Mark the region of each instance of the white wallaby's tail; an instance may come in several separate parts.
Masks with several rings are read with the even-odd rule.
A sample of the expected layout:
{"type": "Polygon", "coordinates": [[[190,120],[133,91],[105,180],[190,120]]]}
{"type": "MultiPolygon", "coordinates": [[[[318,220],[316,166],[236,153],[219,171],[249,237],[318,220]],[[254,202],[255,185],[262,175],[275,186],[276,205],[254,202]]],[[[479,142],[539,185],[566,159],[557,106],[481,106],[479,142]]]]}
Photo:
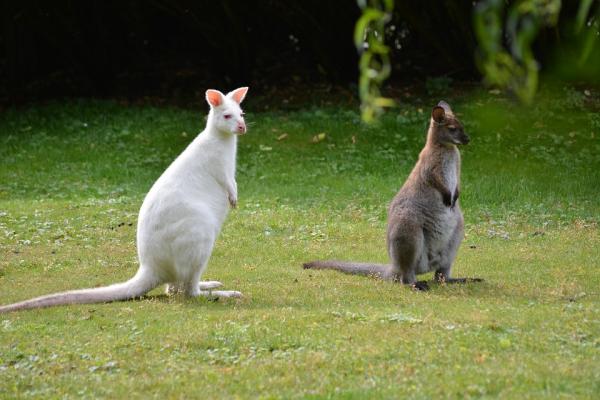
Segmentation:
{"type": "Polygon", "coordinates": [[[80,304],[110,302],[135,298],[143,295],[157,286],[158,282],[140,269],[133,278],[125,282],[119,283],[104,287],[77,290],[55,293],[4,306],[0,306],[0,313],[29,309],[71,304],[80,304]]]}
{"type": "Polygon", "coordinates": [[[392,266],[384,264],[363,263],[351,262],[347,262],[335,260],[322,260],[320,261],[315,261],[302,264],[304,269],[326,269],[335,270],[349,274],[363,275],[372,276],[380,278],[386,278],[392,266]]]}

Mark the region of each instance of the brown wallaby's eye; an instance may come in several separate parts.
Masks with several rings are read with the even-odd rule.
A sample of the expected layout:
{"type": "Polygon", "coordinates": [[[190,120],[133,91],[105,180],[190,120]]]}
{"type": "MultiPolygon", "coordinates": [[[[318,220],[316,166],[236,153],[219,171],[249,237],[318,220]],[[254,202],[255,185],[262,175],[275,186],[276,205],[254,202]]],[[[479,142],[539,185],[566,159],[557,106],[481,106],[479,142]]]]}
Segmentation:
{"type": "Polygon", "coordinates": [[[224,117],[225,119],[229,119],[233,116],[230,114],[225,114],[224,117]]]}
{"type": "Polygon", "coordinates": [[[456,131],[458,129],[454,126],[449,126],[448,129],[452,132],[456,131]]]}

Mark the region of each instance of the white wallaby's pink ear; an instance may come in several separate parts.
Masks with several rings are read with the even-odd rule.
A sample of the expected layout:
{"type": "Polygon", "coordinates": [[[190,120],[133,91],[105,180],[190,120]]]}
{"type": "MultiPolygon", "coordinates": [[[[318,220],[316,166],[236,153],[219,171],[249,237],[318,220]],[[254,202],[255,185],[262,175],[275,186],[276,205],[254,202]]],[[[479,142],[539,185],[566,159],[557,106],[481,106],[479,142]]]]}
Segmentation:
{"type": "Polygon", "coordinates": [[[217,107],[223,104],[224,96],[221,92],[217,90],[210,89],[206,91],[206,99],[210,106],[213,107],[217,107]]]}
{"type": "Polygon", "coordinates": [[[248,90],[248,87],[243,87],[236,89],[228,94],[227,96],[231,98],[239,104],[243,101],[245,97],[248,90]]]}

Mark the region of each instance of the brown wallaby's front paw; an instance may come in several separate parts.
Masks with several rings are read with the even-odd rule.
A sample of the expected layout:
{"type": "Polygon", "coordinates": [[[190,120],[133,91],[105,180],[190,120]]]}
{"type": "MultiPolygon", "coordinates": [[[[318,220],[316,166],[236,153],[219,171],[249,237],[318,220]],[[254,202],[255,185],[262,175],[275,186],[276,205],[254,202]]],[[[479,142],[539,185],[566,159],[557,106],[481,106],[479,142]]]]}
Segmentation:
{"type": "Polygon", "coordinates": [[[460,191],[457,188],[453,196],[452,201],[451,208],[454,208],[457,202],[460,195],[460,191]]]}
{"type": "Polygon", "coordinates": [[[452,195],[448,192],[446,192],[442,194],[443,199],[442,199],[445,206],[449,207],[453,207],[452,195]]]}

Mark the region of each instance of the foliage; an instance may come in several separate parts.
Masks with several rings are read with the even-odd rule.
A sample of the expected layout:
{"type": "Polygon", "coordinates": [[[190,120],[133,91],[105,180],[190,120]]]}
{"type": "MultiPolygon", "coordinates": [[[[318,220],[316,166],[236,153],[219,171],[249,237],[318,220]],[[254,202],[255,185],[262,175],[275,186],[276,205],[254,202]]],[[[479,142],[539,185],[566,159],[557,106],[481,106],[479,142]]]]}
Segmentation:
{"type": "Polygon", "coordinates": [[[581,54],[578,60],[580,66],[589,60],[595,47],[598,52],[600,29],[600,2],[592,0],[580,0],[580,7],[579,7],[575,22],[575,34],[581,36],[581,54]],[[596,5],[595,14],[592,8],[594,2],[596,5]]]}
{"type": "MultiPolygon", "coordinates": [[[[455,265],[455,275],[485,277],[485,283],[462,286],[434,286],[429,293],[416,293],[393,284],[337,273],[301,270],[300,263],[309,259],[330,257],[385,262],[386,205],[411,169],[424,142],[424,126],[434,99],[401,104],[396,115],[383,115],[377,125],[360,124],[360,115],[352,109],[336,108],[260,113],[247,109],[251,132],[239,140],[238,163],[239,209],[231,211],[204,278],[217,280],[247,295],[241,301],[214,302],[162,296],[158,289],[142,300],[109,304],[69,306],[0,316],[0,398],[195,398],[199,393],[208,398],[472,398],[594,398],[598,392],[600,354],[599,235],[600,128],[596,116],[600,99],[593,89],[579,109],[581,89],[569,88],[553,94],[542,91],[535,105],[525,110],[502,96],[483,92],[447,99],[462,119],[473,141],[463,149],[462,203],[467,233],[455,265]],[[324,139],[313,143],[313,137],[323,133],[324,139]]],[[[117,103],[84,101],[8,110],[0,115],[0,301],[4,303],[57,290],[101,285],[129,278],[136,269],[135,232],[137,213],[145,193],[171,160],[186,146],[203,123],[199,112],[171,108],[125,107],[117,103]]]]}
{"type": "Polygon", "coordinates": [[[366,122],[371,122],[383,112],[384,107],[390,107],[394,105],[393,100],[381,96],[380,87],[389,76],[391,72],[391,66],[389,57],[390,49],[385,43],[385,25],[390,20],[395,0],[358,0],[362,13],[356,24],[354,35],[354,42],[356,47],[361,54],[359,62],[359,94],[361,102],[362,119],[366,122]]]}
{"type": "MultiPolygon", "coordinates": [[[[484,0],[475,5],[474,26],[478,38],[479,48],[477,62],[486,82],[490,85],[511,90],[523,103],[530,104],[537,92],[540,66],[533,53],[532,46],[542,28],[556,26],[561,8],[561,0],[521,0],[515,2],[506,9],[506,3],[501,0],[484,0]],[[508,44],[508,50],[504,47],[505,37],[508,44]],[[506,21],[503,27],[503,16],[506,12],[506,21]]],[[[567,61],[561,62],[571,64],[570,69],[581,68],[585,62],[589,60],[594,50],[598,51],[598,42],[600,11],[600,3],[596,1],[597,6],[594,14],[593,0],[580,0],[577,15],[571,17],[574,21],[574,29],[566,31],[566,37],[571,37],[578,43],[579,53],[576,57],[577,62],[567,61]]]]}
{"type": "Polygon", "coordinates": [[[531,46],[541,27],[555,24],[559,13],[561,4],[561,0],[521,0],[509,7],[506,25],[502,27],[502,17],[505,3],[501,0],[484,0],[477,4],[475,11],[474,26],[480,44],[478,64],[488,84],[510,89],[525,103],[531,103],[536,92],[538,84],[538,64],[534,57],[531,46]],[[503,44],[505,34],[509,44],[509,51],[505,50],[503,44]]]}
{"type": "MultiPolygon", "coordinates": [[[[540,66],[532,48],[542,29],[556,26],[561,8],[561,0],[521,0],[513,2],[506,2],[502,0],[483,0],[474,4],[472,25],[479,45],[476,57],[476,62],[488,85],[506,89],[514,93],[523,103],[530,104],[538,90],[539,72],[540,66]]],[[[576,15],[563,17],[574,21],[572,30],[566,29],[567,37],[573,36],[580,46],[577,62],[580,68],[591,56],[597,46],[600,20],[600,5],[594,9],[592,0],[581,0],[576,15]]],[[[394,23],[398,23],[398,19],[413,22],[409,32],[420,32],[415,18],[422,23],[432,41],[441,43],[440,53],[444,56],[449,46],[442,31],[426,21],[436,21],[435,9],[441,9],[447,13],[444,19],[460,23],[456,16],[463,14],[453,5],[442,5],[426,12],[432,15],[419,15],[406,6],[401,4],[396,6],[400,13],[394,13],[394,23]]],[[[371,21],[377,21],[379,25],[373,29],[376,48],[381,48],[384,54],[384,63],[375,63],[375,67],[382,69],[384,79],[389,76],[389,55],[393,54],[402,58],[402,54],[393,53],[384,43],[385,35],[381,34],[384,24],[389,21],[390,16],[375,8],[368,8],[363,1],[363,15],[357,22],[355,40],[357,46],[362,46],[366,28],[371,21]]],[[[370,120],[381,113],[383,108],[373,104],[376,97],[380,96],[379,88],[381,79],[374,79],[371,89],[369,76],[379,77],[379,75],[369,68],[370,54],[364,53],[361,58],[360,91],[364,118],[370,120]],[[372,96],[367,95],[370,90],[374,91],[372,96]]],[[[449,88],[445,81],[450,77],[443,76],[426,80],[426,89],[429,95],[445,87],[449,88]]],[[[436,64],[440,57],[430,55],[426,63],[436,64]]],[[[468,34],[463,32],[461,36],[468,49],[468,34]]],[[[381,2],[374,2],[375,6],[381,7],[381,2]]],[[[390,8],[386,10],[390,14],[394,11],[390,8]]],[[[451,49],[455,57],[457,52],[451,49]]],[[[399,43],[396,37],[394,43],[399,43]]]]}

